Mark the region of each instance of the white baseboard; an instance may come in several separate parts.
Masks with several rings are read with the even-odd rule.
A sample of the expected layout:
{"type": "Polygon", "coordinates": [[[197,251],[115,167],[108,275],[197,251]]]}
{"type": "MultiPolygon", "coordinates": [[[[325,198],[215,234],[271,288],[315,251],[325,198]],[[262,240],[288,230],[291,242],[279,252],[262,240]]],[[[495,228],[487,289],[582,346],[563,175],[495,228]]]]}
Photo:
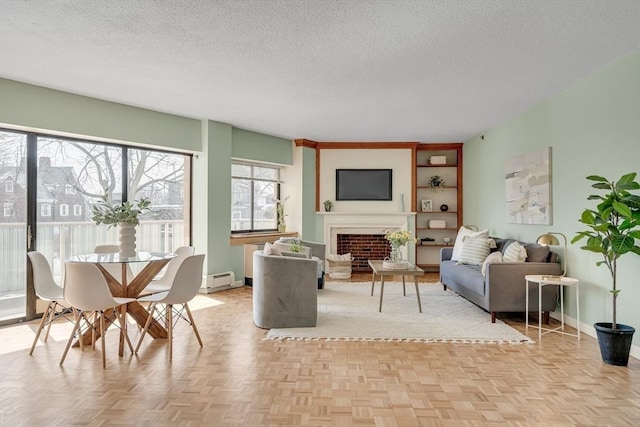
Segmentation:
{"type": "MultiPolygon", "coordinates": [[[[597,339],[596,331],[593,325],[580,322],[580,331],[585,334],[597,339]]],[[[634,345],[632,344],[630,352],[630,356],[636,359],[640,360],[640,346],[634,345]]],[[[575,319],[565,314],[565,324],[577,329],[577,323],[575,319]]],[[[559,312],[551,312],[550,316],[556,320],[561,321],[559,312]]]]}

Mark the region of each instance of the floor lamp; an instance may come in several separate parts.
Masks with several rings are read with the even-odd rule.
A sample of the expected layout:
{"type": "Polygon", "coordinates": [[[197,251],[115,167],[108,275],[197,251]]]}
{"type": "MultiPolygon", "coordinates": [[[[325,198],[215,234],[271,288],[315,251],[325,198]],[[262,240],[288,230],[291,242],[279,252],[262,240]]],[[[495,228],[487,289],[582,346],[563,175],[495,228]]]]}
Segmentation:
{"type": "Polygon", "coordinates": [[[560,242],[556,236],[554,235],[558,235],[562,237],[564,241],[564,247],[562,259],[562,273],[561,277],[565,277],[567,269],[566,263],[567,249],[567,239],[565,235],[561,233],[557,232],[549,232],[542,235],[537,238],[536,243],[545,246],[559,246],[560,242]]]}

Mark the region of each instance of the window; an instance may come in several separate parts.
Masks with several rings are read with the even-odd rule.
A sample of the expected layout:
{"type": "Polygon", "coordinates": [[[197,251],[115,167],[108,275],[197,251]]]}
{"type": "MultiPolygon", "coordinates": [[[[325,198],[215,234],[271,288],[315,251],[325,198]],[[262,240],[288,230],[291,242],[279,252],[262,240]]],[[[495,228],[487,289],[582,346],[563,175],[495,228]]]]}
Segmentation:
{"type": "Polygon", "coordinates": [[[42,203],[41,206],[41,216],[44,217],[50,217],[52,212],[51,205],[50,203],[42,203]]]}
{"type": "Polygon", "coordinates": [[[73,215],[76,216],[81,216],[82,214],[82,206],[78,204],[75,204],[73,207],[73,215]]]}
{"type": "Polygon", "coordinates": [[[13,216],[13,203],[4,203],[4,207],[3,212],[5,217],[9,217],[13,216]]]}
{"type": "Polygon", "coordinates": [[[68,216],[69,214],[69,205],[65,204],[61,204],[60,207],[60,216],[68,216]]]}
{"type": "Polygon", "coordinates": [[[280,168],[273,166],[235,162],[232,165],[232,183],[231,228],[232,232],[244,232],[277,230],[276,203],[280,193],[280,168]]]}
{"type": "Polygon", "coordinates": [[[14,181],[10,178],[5,181],[5,192],[8,193],[13,193],[14,191],[14,181]]]}
{"type": "Polygon", "coordinates": [[[66,185],[65,188],[65,194],[75,194],[76,192],[75,188],[74,187],[70,185],[66,185]]]}

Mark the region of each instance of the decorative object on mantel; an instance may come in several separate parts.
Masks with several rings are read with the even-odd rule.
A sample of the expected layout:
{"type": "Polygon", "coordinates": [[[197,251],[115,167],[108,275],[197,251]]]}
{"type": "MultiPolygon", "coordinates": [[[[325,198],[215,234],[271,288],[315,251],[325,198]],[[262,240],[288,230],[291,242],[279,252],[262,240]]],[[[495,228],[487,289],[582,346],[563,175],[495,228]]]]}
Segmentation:
{"type": "Polygon", "coordinates": [[[332,210],[333,204],[331,200],[326,200],[322,203],[324,204],[324,208],[326,212],[330,212],[332,210]]]}
{"type": "Polygon", "coordinates": [[[284,203],[290,198],[288,196],[281,200],[277,198],[276,202],[277,224],[278,228],[278,232],[284,233],[286,230],[286,226],[285,217],[287,216],[284,211],[284,203]]]}
{"type": "Polygon", "coordinates": [[[440,206],[440,210],[443,212],[447,212],[449,208],[447,204],[443,204],[440,206]]]}
{"type": "Polygon", "coordinates": [[[407,230],[395,230],[397,231],[385,230],[385,238],[389,243],[391,247],[391,251],[390,256],[383,261],[383,268],[388,269],[404,269],[408,268],[408,261],[403,260],[402,250],[402,246],[406,245],[410,241],[415,243],[418,240],[411,236],[411,232],[407,230]]]}
{"type": "Polygon", "coordinates": [[[136,227],[139,223],[139,215],[145,211],[150,210],[150,200],[146,198],[141,199],[132,203],[128,201],[113,205],[109,202],[106,194],[93,206],[93,215],[92,219],[97,225],[104,224],[109,225],[109,229],[114,226],[119,226],[120,256],[125,257],[131,257],[135,256],[136,250],[136,227]]]}
{"type": "Polygon", "coordinates": [[[440,191],[444,191],[445,187],[445,183],[444,179],[440,176],[438,175],[437,175],[429,177],[428,185],[434,192],[440,190],[440,191]]]}
{"type": "MultiPolygon", "coordinates": [[[[593,188],[606,191],[604,195],[591,195],[586,199],[598,201],[595,209],[584,209],[579,221],[590,229],[578,232],[571,240],[572,244],[587,237],[586,245],[580,248],[601,255],[601,261],[596,262],[597,266],[605,265],[610,273],[612,288],[610,292],[612,296],[612,323],[600,322],[593,324],[596,330],[602,358],[605,363],[620,366],[627,366],[635,327],[617,323],[617,298],[620,292],[617,286],[617,260],[626,253],[640,255],[640,247],[635,243],[640,237],[640,195],[630,193],[640,189],[640,184],[635,180],[637,173],[633,172],[624,175],[617,181],[610,181],[601,176],[593,175],[586,177],[591,181],[595,181],[593,188]]],[[[636,275],[636,286],[638,281],[636,275]]]]}

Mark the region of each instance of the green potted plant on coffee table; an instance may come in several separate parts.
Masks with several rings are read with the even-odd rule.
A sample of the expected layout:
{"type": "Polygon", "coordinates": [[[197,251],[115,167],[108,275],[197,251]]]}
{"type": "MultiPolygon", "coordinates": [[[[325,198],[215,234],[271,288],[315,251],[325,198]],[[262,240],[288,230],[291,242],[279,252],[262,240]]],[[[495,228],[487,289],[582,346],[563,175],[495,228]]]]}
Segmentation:
{"type": "Polygon", "coordinates": [[[620,292],[617,281],[617,261],[622,255],[629,254],[640,255],[640,247],[635,243],[640,237],[640,196],[630,192],[640,189],[640,184],[635,180],[636,172],[623,175],[618,181],[611,181],[601,176],[591,175],[586,178],[595,182],[592,187],[599,190],[605,190],[604,194],[591,195],[586,199],[599,201],[595,209],[585,209],[582,213],[580,222],[587,226],[589,230],[578,232],[571,242],[575,243],[586,238],[586,244],[580,249],[600,254],[603,260],[596,262],[596,266],[606,266],[610,272],[612,283],[612,322],[601,322],[594,325],[597,333],[602,357],[605,363],[626,366],[635,329],[631,326],[621,324],[617,322],[617,298],[620,292]]]}

